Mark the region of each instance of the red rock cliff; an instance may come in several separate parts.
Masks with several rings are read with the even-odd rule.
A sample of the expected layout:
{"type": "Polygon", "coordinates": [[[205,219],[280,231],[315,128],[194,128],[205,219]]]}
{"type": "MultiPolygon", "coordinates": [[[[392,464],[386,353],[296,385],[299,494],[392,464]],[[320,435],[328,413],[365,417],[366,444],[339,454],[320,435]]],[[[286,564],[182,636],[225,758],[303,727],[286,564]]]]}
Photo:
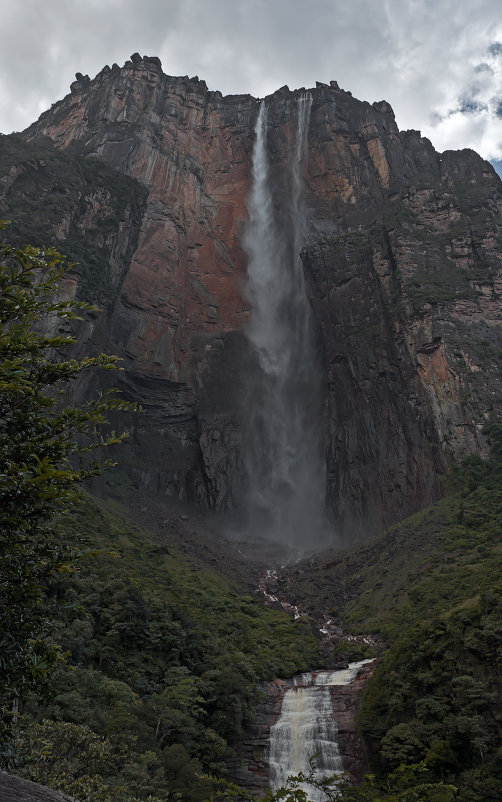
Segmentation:
{"type": "MultiPolygon", "coordinates": [[[[122,388],[146,408],[134,429],[125,465],[132,480],[218,510],[238,506],[241,489],[240,420],[242,379],[250,363],[242,328],[249,314],[242,290],[246,267],[241,245],[257,109],[255,98],[209,92],[202,80],[165,76],[157,59],[135,56],[122,67],[107,67],[92,80],[79,75],[69,94],[27,130],[13,152],[4,136],[0,180],[0,196],[9,216],[36,204],[36,192],[52,199],[46,229],[81,264],[79,285],[105,306],[105,315],[87,322],[80,336],[86,347],[116,352],[125,358],[122,388]],[[45,170],[60,159],[75,178],[60,186],[40,185],[45,170]],[[82,185],[82,170],[97,170],[100,164],[100,192],[90,175],[82,185]],[[99,257],[92,269],[85,246],[91,243],[99,257]],[[130,182],[117,187],[113,175],[130,182]]],[[[368,535],[434,500],[439,494],[438,474],[453,461],[486,448],[481,431],[484,422],[501,411],[501,183],[491,167],[470,150],[438,155],[418,131],[399,132],[389,104],[360,102],[333,84],[313,87],[305,182],[309,232],[303,256],[309,294],[314,311],[323,366],[328,507],[339,533],[368,535]]],[[[285,87],[268,98],[271,168],[278,193],[294,145],[296,94],[285,87]]]]}

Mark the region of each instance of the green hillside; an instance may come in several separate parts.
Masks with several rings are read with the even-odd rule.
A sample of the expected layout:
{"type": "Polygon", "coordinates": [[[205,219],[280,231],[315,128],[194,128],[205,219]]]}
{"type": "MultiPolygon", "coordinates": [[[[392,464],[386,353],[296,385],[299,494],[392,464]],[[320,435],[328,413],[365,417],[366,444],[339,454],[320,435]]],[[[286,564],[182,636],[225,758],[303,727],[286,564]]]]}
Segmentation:
{"type": "MultiPolygon", "coordinates": [[[[301,601],[319,622],[327,614],[349,634],[372,635],[383,644],[381,656],[363,696],[359,725],[367,746],[369,767],[374,774],[361,788],[333,798],[367,800],[458,800],[462,802],[494,802],[502,797],[502,427],[498,423],[486,427],[492,449],[489,461],[473,456],[445,478],[445,496],[441,501],[398,524],[362,546],[343,553],[330,553],[288,570],[280,580],[280,590],[292,600],[301,601]],[[437,783],[452,784],[457,791],[436,788],[437,783]]],[[[374,648],[353,640],[341,641],[335,649],[339,655],[354,659],[375,652],[374,648]]]]}
{"type": "Polygon", "coordinates": [[[87,498],[61,525],[72,542],[99,553],[84,560],[79,576],[61,579],[54,590],[58,622],[57,640],[67,654],[68,665],[61,665],[48,705],[32,699],[27,707],[18,745],[21,760],[16,773],[75,795],[80,801],[161,798],[177,793],[190,800],[207,798],[210,786],[200,776],[207,773],[224,775],[229,746],[252,716],[260,681],[288,675],[319,665],[318,645],[308,621],[294,622],[290,615],[267,608],[250,596],[239,594],[228,577],[204,564],[202,557],[188,556],[166,536],[163,542],[87,498]]]}
{"type": "Polygon", "coordinates": [[[456,799],[472,802],[502,799],[502,682],[502,497],[501,426],[491,426],[492,458],[484,464],[479,458],[471,458],[450,477],[451,496],[387,534],[386,543],[394,545],[394,558],[383,550],[367,571],[359,598],[347,606],[347,620],[364,631],[379,631],[390,644],[367,689],[360,717],[361,730],[368,740],[372,766],[378,771],[423,761],[435,779],[447,779],[459,788],[456,799]],[[410,549],[405,547],[409,535],[410,549]]]}
{"type": "MultiPolygon", "coordinates": [[[[232,742],[252,715],[259,681],[320,665],[318,646],[308,621],[293,622],[290,616],[268,609],[233,586],[230,565],[216,572],[200,549],[183,554],[183,544],[166,534],[164,542],[88,499],[62,524],[69,537],[101,552],[87,560],[78,578],[62,579],[57,586],[58,640],[68,653],[69,667],[61,666],[50,704],[42,707],[33,699],[26,710],[28,726],[20,738],[21,774],[71,792],[83,800],[163,799],[168,790],[188,799],[209,799],[211,786],[201,776],[208,773],[224,776],[224,762],[232,742]]],[[[360,790],[339,789],[333,798],[376,800],[451,800],[488,802],[502,797],[502,763],[499,746],[502,733],[501,679],[502,651],[502,490],[502,440],[500,426],[491,426],[492,456],[488,463],[473,457],[449,476],[446,498],[355,551],[313,561],[307,569],[291,569],[286,585],[311,606],[313,614],[336,608],[347,632],[378,635],[387,645],[364,695],[359,725],[368,747],[368,759],[375,778],[366,780],[360,790]]]]}
{"type": "MultiPolygon", "coordinates": [[[[209,799],[212,792],[206,774],[224,775],[230,745],[252,716],[260,681],[321,665],[318,645],[309,620],[296,621],[239,592],[244,578],[232,579],[232,561],[181,541],[178,534],[154,535],[88,498],[60,524],[71,543],[91,550],[78,576],[60,579],[52,591],[57,618],[56,640],[67,653],[68,665],[61,666],[48,704],[32,699],[25,709],[18,740],[18,773],[90,801],[164,799],[168,792],[189,800],[209,799]]],[[[303,567],[292,567],[281,587],[309,606],[314,616],[330,610],[349,633],[374,634],[387,646],[364,693],[360,719],[373,779],[367,778],[360,789],[338,789],[332,799],[488,802],[502,797],[502,762],[501,758],[502,570],[502,427],[491,425],[492,457],[486,462],[475,456],[449,475],[444,499],[354,551],[320,558],[303,567]]]]}

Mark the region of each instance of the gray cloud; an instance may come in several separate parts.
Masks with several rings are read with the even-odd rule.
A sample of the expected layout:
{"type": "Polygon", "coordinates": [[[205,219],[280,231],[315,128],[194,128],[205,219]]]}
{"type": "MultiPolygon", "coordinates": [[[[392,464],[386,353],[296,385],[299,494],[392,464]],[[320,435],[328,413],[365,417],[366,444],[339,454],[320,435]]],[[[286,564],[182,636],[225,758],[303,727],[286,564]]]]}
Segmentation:
{"type": "Polygon", "coordinates": [[[476,113],[487,110],[488,108],[487,104],[481,103],[472,97],[464,97],[460,99],[459,106],[455,111],[463,114],[468,113],[476,113]]]}
{"type": "Polygon", "coordinates": [[[475,0],[470,4],[460,4],[455,0],[303,0],[141,0],[26,0],[3,0],[0,36],[0,130],[23,129],[53,102],[66,94],[77,70],[92,77],[107,63],[122,63],[134,52],[160,56],[166,73],[198,75],[212,88],[228,93],[251,93],[260,97],[286,84],[293,88],[336,79],[343,88],[368,101],[386,99],[393,105],[400,128],[420,128],[439,149],[473,146],[488,158],[502,158],[502,130],[498,107],[491,99],[502,96],[502,27],[497,0],[475,0]]]}
{"type": "Polygon", "coordinates": [[[486,62],[482,62],[484,63],[479,64],[474,67],[474,73],[487,73],[491,76],[494,75],[494,71],[486,62]]]}
{"type": "Polygon", "coordinates": [[[178,22],[181,2],[150,0],[142,4],[129,0],[49,0],[42,3],[37,0],[5,0],[2,9],[2,24],[0,32],[0,130],[6,132],[24,127],[51,104],[67,93],[77,71],[94,75],[107,63],[123,63],[134,50],[142,49],[154,55],[161,47],[165,34],[165,28],[154,24],[155,18],[166,18],[166,8],[169,7],[169,25],[174,28],[178,22]]]}
{"type": "Polygon", "coordinates": [[[488,49],[489,53],[494,56],[498,56],[502,55],[502,43],[498,42],[494,42],[496,43],[491,44],[488,49]]]}

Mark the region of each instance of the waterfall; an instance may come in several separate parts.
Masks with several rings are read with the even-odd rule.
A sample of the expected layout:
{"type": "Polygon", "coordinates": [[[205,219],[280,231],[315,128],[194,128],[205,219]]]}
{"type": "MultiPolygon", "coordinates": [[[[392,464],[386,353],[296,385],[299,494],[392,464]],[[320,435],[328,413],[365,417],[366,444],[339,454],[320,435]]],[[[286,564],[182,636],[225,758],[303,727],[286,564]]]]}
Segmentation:
{"type": "MultiPolygon", "coordinates": [[[[270,749],[269,758],[271,787],[273,792],[282,786],[290,775],[296,775],[300,772],[309,773],[309,757],[316,756],[316,777],[320,779],[343,771],[343,762],[337,742],[337,725],[333,715],[330,687],[338,685],[347,685],[354,679],[362,665],[372,661],[365,660],[357,663],[350,664],[348,668],[340,671],[326,671],[297,675],[294,679],[294,685],[285,693],[279,718],[270,731],[270,749]]],[[[324,802],[326,796],[313,786],[305,784],[301,786],[312,802],[324,802]]]]}
{"type": "Polygon", "coordinates": [[[268,115],[266,103],[262,100],[256,124],[252,166],[252,182],[248,202],[249,218],[244,238],[244,248],[248,258],[247,296],[251,305],[251,314],[246,333],[256,359],[256,368],[251,378],[245,404],[244,456],[248,481],[247,502],[251,529],[257,534],[304,550],[319,545],[324,529],[324,465],[321,453],[321,408],[320,375],[310,308],[306,293],[301,256],[307,225],[302,173],[307,159],[307,140],[312,98],[308,93],[291,105],[296,118],[296,134],[290,157],[286,166],[271,164],[267,145],[268,115]]]}

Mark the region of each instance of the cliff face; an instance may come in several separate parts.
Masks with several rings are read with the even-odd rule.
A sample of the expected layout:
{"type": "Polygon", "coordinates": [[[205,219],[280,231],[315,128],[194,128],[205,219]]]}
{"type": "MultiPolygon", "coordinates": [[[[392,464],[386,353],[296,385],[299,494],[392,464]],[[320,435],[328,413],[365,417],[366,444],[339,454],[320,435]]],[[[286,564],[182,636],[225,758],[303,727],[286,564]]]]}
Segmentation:
{"type": "MultiPolygon", "coordinates": [[[[241,490],[241,389],[252,364],[243,331],[249,312],[243,291],[246,267],[241,245],[258,103],[250,96],[223,97],[198,80],[165,76],[157,59],[135,56],[122,67],[105,68],[93,81],[80,75],[68,94],[20,137],[0,139],[1,215],[12,217],[43,207],[46,219],[40,237],[55,238],[60,249],[80,263],[77,291],[94,297],[106,310],[99,318],[87,320],[79,336],[83,347],[119,353],[124,359],[122,389],[146,408],[135,427],[124,466],[134,481],[148,484],[155,490],[222,510],[238,507],[241,490]],[[64,171],[64,182],[51,181],[55,163],[64,171]]],[[[438,474],[451,462],[485,449],[481,428],[490,416],[499,414],[502,396],[500,364],[501,324],[502,184],[491,167],[470,150],[438,154],[417,131],[399,132],[390,105],[361,103],[334,83],[309,90],[313,98],[304,179],[309,231],[303,254],[308,290],[315,316],[323,368],[328,509],[339,533],[368,535],[434,500],[439,494],[438,474]]],[[[297,94],[284,88],[268,98],[270,168],[279,199],[286,165],[295,148],[297,94]]]]}

